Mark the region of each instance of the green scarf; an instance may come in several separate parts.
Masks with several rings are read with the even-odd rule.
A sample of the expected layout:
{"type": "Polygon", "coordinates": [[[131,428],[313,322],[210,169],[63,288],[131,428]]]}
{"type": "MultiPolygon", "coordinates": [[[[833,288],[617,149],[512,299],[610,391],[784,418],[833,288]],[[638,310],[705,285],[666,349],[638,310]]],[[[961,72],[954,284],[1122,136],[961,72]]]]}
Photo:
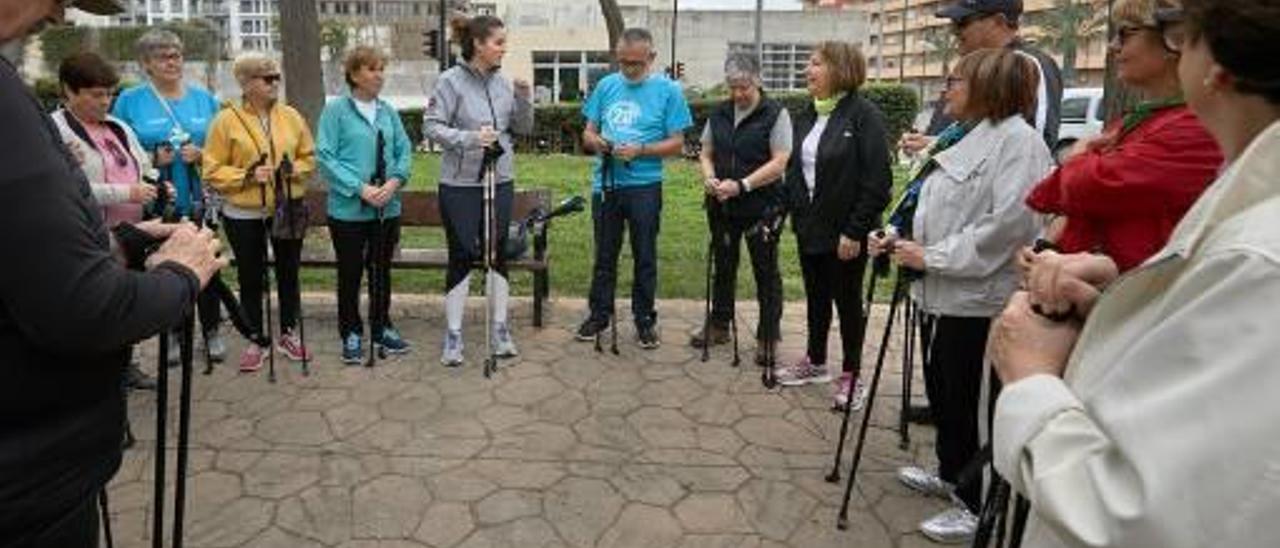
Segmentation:
{"type": "Polygon", "coordinates": [[[823,99],[814,98],[814,107],[818,116],[828,116],[834,112],[840,101],[844,99],[846,93],[842,92],[842,93],[823,99]]]}
{"type": "Polygon", "coordinates": [[[1128,133],[1158,112],[1162,110],[1185,105],[1185,100],[1181,95],[1170,98],[1144,101],[1140,102],[1124,115],[1123,120],[1123,133],[1128,133]]]}

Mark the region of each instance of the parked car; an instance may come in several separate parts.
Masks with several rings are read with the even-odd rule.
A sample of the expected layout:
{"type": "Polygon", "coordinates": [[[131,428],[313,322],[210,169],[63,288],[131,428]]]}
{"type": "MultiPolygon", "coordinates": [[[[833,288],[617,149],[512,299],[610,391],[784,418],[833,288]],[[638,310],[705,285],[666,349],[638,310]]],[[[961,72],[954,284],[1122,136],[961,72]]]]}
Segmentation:
{"type": "Polygon", "coordinates": [[[1058,141],[1053,152],[1058,158],[1079,140],[1098,135],[1102,131],[1106,115],[1103,88],[1067,88],[1064,92],[1061,108],[1061,122],[1058,141]]]}

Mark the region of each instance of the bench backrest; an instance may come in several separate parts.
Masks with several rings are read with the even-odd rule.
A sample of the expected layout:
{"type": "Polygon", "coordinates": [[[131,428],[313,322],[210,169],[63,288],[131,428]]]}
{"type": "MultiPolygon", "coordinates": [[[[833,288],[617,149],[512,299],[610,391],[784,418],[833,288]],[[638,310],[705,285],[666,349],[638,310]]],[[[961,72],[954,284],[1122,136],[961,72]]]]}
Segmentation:
{"type": "MultiPolygon", "coordinates": [[[[402,226],[417,226],[436,227],[444,225],[439,206],[438,191],[405,191],[402,195],[402,213],[401,222],[402,226]]],[[[550,209],[551,195],[550,191],[542,189],[518,190],[514,197],[512,221],[523,220],[534,208],[550,209]]],[[[322,190],[309,190],[306,196],[309,208],[310,226],[325,226],[327,222],[327,192],[322,190]]]]}

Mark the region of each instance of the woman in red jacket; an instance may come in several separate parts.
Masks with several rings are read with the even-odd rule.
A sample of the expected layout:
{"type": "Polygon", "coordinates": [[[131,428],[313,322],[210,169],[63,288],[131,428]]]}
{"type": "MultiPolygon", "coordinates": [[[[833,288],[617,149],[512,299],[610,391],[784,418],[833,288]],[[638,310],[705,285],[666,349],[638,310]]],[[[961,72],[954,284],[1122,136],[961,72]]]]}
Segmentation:
{"type": "Polygon", "coordinates": [[[1062,167],[1035,187],[1026,203],[1038,212],[1057,216],[1045,236],[1064,252],[1098,251],[1111,257],[1123,271],[1133,268],[1164,246],[1169,234],[1216,175],[1223,161],[1220,149],[1182,99],[1178,77],[1179,44],[1163,38],[1161,25],[1156,22],[1156,11],[1181,8],[1179,0],[1119,0],[1113,10],[1117,32],[1110,45],[1116,57],[1119,79],[1140,93],[1144,100],[1121,118],[1110,123],[1099,137],[1078,143],[1062,167]]]}

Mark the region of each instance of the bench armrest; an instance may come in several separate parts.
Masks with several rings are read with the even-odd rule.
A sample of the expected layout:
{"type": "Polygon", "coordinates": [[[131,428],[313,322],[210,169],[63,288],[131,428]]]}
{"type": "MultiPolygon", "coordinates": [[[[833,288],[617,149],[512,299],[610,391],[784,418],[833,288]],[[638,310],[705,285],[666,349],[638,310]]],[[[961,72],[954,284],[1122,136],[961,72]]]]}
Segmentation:
{"type": "Polygon", "coordinates": [[[546,256],[548,241],[547,233],[548,223],[544,222],[536,222],[531,225],[530,230],[533,240],[533,258],[538,261],[544,261],[546,256]]]}

